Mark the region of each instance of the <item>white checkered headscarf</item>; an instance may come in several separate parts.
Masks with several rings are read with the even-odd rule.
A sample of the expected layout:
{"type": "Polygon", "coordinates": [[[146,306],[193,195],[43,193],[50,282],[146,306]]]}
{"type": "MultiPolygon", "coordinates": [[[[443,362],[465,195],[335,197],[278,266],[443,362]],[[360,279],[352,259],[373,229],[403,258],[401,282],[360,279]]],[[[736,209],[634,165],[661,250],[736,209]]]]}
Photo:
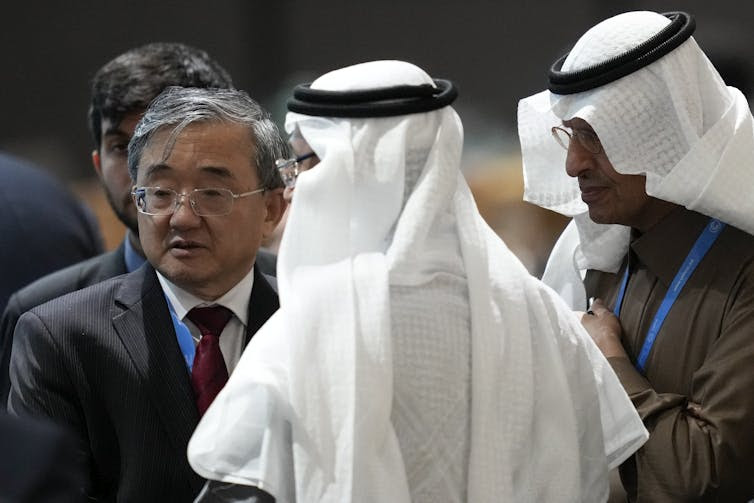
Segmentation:
{"type": "MultiPolygon", "coordinates": [[[[189,460],[200,474],[214,480],[260,486],[280,501],[325,502],[598,501],[607,497],[607,469],[622,461],[643,443],[647,433],[614,374],[578,321],[557,296],[531,276],[481,218],[459,169],[463,137],[461,121],[448,105],[435,111],[383,118],[343,119],[287,114],[287,131],[297,129],[322,161],[298,179],[278,262],[281,308],[253,338],[232,377],[203,418],[189,446],[189,460]]],[[[432,84],[432,78],[416,66],[400,61],[377,61],[336,70],[315,81],[311,88],[335,91],[432,84]]]]}
{"type": "MultiPolygon", "coordinates": [[[[693,38],[689,38],[673,51],[651,64],[615,81],[588,91],[567,95],[558,95],[545,91],[519,101],[518,119],[525,178],[525,200],[574,218],[550,260],[544,280],[561,291],[566,277],[576,278],[572,270],[596,269],[611,272],[618,270],[628,247],[629,227],[597,224],[589,219],[587,207],[581,200],[578,181],[565,173],[566,152],[552,138],[549,128],[576,117],[588,122],[599,137],[608,158],[619,174],[646,175],[646,194],[721,220],[750,233],[754,233],[754,199],[748,195],[749,187],[754,186],[754,129],[748,103],[740,91],[726,85],[693,38]]],[[[625,13],[605,20],[587,31],[578,41],[563,64],[563,71],[574,71],[597,64],[637,46],[664,28],[671,20],[660,14],[642,11],[625,13]]]]}

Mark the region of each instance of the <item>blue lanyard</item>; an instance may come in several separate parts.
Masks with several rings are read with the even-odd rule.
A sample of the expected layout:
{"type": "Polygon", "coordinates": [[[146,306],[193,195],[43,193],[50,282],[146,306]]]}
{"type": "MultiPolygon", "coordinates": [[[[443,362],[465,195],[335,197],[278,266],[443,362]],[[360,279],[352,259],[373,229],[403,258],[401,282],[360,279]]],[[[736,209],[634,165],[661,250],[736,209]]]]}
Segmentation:
{"type": "Polygon", "coordinates": [[[185,360],[189,373],[192,371],[193,363],[196,349],[194,341],[189,329],[178,317],[169,299],[166,296],[166,299],[179,346],[185,360]]]}
{"type": "MultiPolygon", "coordinates": [[[[666,317],[687,281],[718,237],[726,224],[712,217],[708,224],[697,239],[673,280],[651,324],[637,360],[636,366],[639,371],[644,373],[646,362],[660,329],[664,322],[666,317]]],[[[629,266],[627,265],[613,312],[617,316],[619,315],[629,276],[629,266]]]]}
{"type": "Polygon", "coordinates": [[[629,272],[629,264],[627,264],[623,277],[621,285],[613,312],[616,317],[619,317],[619,315],[625,293],[628,280],[629,272]]]}

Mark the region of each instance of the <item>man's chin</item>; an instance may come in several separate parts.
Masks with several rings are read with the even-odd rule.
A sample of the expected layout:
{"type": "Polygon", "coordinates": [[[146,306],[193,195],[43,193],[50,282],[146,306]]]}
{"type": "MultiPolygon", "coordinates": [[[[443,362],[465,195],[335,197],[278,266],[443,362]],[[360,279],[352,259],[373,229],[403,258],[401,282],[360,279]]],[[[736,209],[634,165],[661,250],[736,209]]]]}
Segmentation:
{"type": "Polygon", "coordinates": [[[197,286],[207,282],[208,278],[206,276],[199,274],[197,268],[193,267],[170,260],[162,263],[157,268],[160,273],[171,282],[186,290],[191,291],[197,286]]]}
{"type": "Polygon", "coordinates": [[[616,223],[610,218],[602,212],[595,208],[589,207],[589,215],[590,219],[595,223],[600,224],[612,224],[616,223]]]}
{"type": "Polygon", "coordinates": [[[213,281],[216,277],[206,274],[200,276],[195,268],[181,267],[176,267],[174,263],[165,267],[161,266],[158,269],[160,273],[172,283],[187,292],[204,300],[214,300],[218,298],[229,290],[222,288],[213,281]]]}

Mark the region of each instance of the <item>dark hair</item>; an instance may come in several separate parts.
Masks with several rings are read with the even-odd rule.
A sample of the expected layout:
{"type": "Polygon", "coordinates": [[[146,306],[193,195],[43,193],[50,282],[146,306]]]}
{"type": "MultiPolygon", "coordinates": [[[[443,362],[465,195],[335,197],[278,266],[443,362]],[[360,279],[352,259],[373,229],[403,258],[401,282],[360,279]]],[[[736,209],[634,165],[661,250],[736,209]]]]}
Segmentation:
{"type": "Polygon", "coordinates": [[[132,112],[143,112],[153,99],[167,86],[227,88],[233,88],[231,77],[225,69],[204,51],[179,43],[151,43],[130,50],[116,57],[97,71],[92,81],[91,96],[89,111],[89,124],[96,150],[101,146],[101,125],[104,118],[118,125],[125,115],[132,112]]]}
{"type": "Polygon", "coordinates": [[[257,173],[261,186],[267,189],[284,187],[274,160],[288,156],[288,145],[282,138],[277,127],[267,112],[244,91],[229,89],[212,89],[169,87],[152,102],[144,115],[137,125],[128,147],[128,164],[130,177],[135,183],[142,154],[157,131],[167,127],[172,128],[172,132],[166,143],[164,156],[168,157],[176,138],[186,126],[195,123],[218,123],[222,122],[242,125],[248,129],[254,148],[254,156],[249,163],[256,167],[257,173]]]}

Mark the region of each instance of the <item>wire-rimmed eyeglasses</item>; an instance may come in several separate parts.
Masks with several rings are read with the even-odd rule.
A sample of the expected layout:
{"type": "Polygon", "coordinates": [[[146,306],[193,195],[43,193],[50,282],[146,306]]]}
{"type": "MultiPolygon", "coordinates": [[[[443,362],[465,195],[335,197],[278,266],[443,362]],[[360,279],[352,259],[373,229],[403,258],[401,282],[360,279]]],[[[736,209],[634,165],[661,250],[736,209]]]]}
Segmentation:
{"type": "Polygon", "coordinates": [[[307,159],[317,156],[315,152],[310,152],[293,158],[285,159],[278,159],[275,164],[286,187],[291,188],[295,187],[296,180],[298,176],[303,170],[300,169],[300,163],[307,159]]]}
{"type": "Polygon", "coordinates": [[[234,193],[230,189],[218,188],[207,188],[195,189],[186,193],[179,193],[169,188],[155,187],[134,187],[131,193],[137,208],[139,212],[153,216],[163,216],[172,215],[182,203],[184,197],[188,198],[192,211],[198,216],[219,216],[228,215],[231,211],[235,200],[266,191],[265,187],[238,194],[234,193]]]}
{"type": "Polygon", "coordinates": [[[568,150],[570,142],[572,137],[575,137],[582,147],[592,154],[596,155],[602,152],[603,148],[601,142],[598,137],[594,132],[581,129],[572,129],[570,132],[565,128],[558,126],[553,126],[551,129],[551,133],[559,145],[565,149],[568,150]]]}

